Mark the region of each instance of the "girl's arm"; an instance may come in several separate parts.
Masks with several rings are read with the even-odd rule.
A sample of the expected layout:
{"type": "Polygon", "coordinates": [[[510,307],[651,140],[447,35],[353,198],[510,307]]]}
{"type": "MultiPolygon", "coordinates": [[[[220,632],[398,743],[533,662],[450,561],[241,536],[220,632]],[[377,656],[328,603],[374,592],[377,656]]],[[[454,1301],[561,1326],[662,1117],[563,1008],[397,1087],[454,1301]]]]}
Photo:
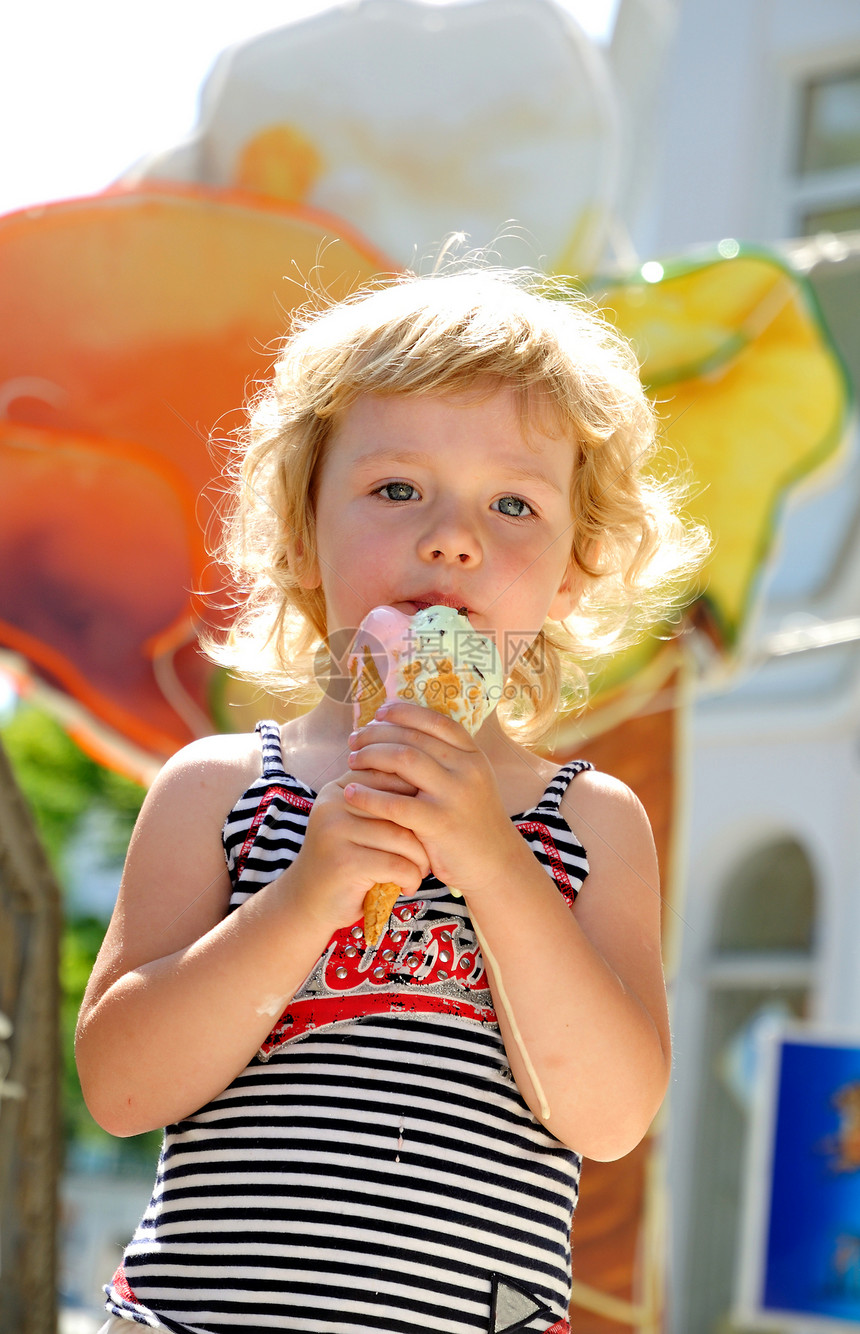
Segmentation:
{"type": "Polygon", "coordinates": [[[561,810],[587,850],[591,870],[572,910],[504,812],[492,767],[474,741],[457,723],[414,705],[394,705],[378,715],[384,721],[358,732],[350,762],[357,785],[345,788],[348,802],[367,815],[401,821],[421,838],[436,876],[463,892],[490,959],[488,971],[508,1055],[519,1086],[532,1111],[565,1144],[594,1159],[614,1159],[629,1151],[644,1135],[662,1101],[670,1073],[670,1043],[660,947],[660,900],[656,859],[650,827],[640,803],[625,786],[606,776],[586,772],[572,780],[561,810]],[[392,772],[418,790],[415,797],[364,788],[366,770],[392,772]],[[544,1100],[521,1053],[525,1049],[544,1100]]]}
{"type": "Polygon", "coordinates": [[[583,773],[571,782],[561,811],[588,851],[590,871],[572,911],[518,834],[517,864],[469,905],[500,971],[507,1001],[545,1098],[543,1107],[503,1007],[498,1006],[500,1024],[515,1078],[532,1111],[566,1144],[594,1160],[611,1160],[629,1152],[645,1134],[665,1095],[671,1068],[670,1037],[660,944],[661,903],[656,857],[649,823],[637,799],[621,784],[603,775],[583,773]]]}
{"type": "Polygon", "coordinates": [[[86,991],[79,1018],[76,1048],[81,1085],[92,1115],[109,1132],[126,1137],[185,1118],[223,1090],[248,1063],[338,927],[360,917],[363,894],[375,880],[396,880],[410,890],[418,887],[427,859],[413,835],[384,821],[361,821],[345,808],[341,784],[327,784],[315,803],[302,851],[292,866],[227,916],[230,886],[221,840],[222,823],[239,796],[260,772],[256,738],[214,737],[194,744],[169,761],[149,792],[131,842],[116,908],[86,991]]]}

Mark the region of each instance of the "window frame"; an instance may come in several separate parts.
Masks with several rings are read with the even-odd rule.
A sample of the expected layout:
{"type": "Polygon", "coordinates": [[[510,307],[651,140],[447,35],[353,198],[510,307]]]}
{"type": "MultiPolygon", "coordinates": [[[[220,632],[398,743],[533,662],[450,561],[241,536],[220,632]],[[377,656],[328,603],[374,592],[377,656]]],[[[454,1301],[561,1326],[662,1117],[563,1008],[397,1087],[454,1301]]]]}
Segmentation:
{"type": "Polygon", "coordinates": [[[829,208],[860,206],[860,165],[804,173],[801,168],[808,86],[814,81],[833,79],[856,72],[860,75],[860,40],[842,46],[824,49],[810,55],[796,56],[783,62],[772,105],[770,170],[763,173],[762,179],[767,198],[765,204],[767,230],[775,237],[786,239],[822,233],[806,233],[803,220],[808,213],[829,208]]]}

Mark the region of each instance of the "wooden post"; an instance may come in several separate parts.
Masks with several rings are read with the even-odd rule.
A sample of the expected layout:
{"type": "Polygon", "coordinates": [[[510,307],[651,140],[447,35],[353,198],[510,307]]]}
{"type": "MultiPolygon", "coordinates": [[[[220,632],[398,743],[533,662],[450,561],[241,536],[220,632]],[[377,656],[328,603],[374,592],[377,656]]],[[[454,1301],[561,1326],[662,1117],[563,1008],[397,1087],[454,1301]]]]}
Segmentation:
{"type": "Polygon", "coordinates": [[[56,1334],[57,1211],[60,1143],[59,950],[62,897],[7,758],[0,745],[0,1330],[24,1334],[56,1334]]]}

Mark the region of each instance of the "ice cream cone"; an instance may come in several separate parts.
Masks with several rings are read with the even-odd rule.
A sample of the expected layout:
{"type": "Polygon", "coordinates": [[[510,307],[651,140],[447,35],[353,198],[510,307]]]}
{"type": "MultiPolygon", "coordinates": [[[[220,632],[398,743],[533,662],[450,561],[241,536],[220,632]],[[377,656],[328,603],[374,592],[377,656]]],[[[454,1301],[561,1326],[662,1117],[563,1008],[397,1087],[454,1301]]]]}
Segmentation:
{"type": "MultiPolygon", "coordinates": [[[[348,662],[352,681],[356,727],[364,726],[373,719],[383,702],[399,699],[416,703],[459,721],[473,736],[499,701],[503,685],[503,671],[495,644],[473,630],[466,616],[447,606],[425,608],[411,618],[391,607],[378,607],[365,617],[348,662]]],[[[401,888],[390,882],[376,884],[364,897],[364,934],[368,946],[378,944],[401,888]]]]}

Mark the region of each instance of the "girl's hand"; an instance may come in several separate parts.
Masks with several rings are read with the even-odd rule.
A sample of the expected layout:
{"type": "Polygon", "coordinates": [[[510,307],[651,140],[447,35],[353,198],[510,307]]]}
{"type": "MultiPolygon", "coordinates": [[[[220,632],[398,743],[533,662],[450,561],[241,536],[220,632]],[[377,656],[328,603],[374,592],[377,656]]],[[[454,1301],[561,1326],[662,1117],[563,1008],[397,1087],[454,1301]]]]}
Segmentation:
{"type": "MultiPolygon", "coordinates": [[[[361,917],[365,893],[376,883],[392,882],[398,884],[405,894],[414,894],[430,870],[428,856],[418,838],[406,827],[382,817],[359,815],[346,799],[344,790],[352,781],[352,774],[348,773],[320,789],[310,815],[306,836],[295,865],[302,868],[302,880],[309,885],[308,907],[314,914],[325,916],[334,929],[361,917]]],[[[383,788],[393,789],[400,794],[414,793],[414,788],[385,773],[367,773],[368,790],[383,788]]]]}
{"type": "Polygon", "coordinates": [[[399,703],[384,706],[375,720],[350,737],[350,766],[354,782],[345,786],[344,795],[349,807],[367,819],[389,821],[413,833],[425,850],[434,876],[470,897],[493,881],[494,869],[509,866],[511,856],[520,855],[522,840],[505,812],[490,762],[462,725],[417,704],[399,703]],[[389,774],[412,786],[415,795],[380,790],[378,784],[368,782],[368,773],[389,774]]]}

